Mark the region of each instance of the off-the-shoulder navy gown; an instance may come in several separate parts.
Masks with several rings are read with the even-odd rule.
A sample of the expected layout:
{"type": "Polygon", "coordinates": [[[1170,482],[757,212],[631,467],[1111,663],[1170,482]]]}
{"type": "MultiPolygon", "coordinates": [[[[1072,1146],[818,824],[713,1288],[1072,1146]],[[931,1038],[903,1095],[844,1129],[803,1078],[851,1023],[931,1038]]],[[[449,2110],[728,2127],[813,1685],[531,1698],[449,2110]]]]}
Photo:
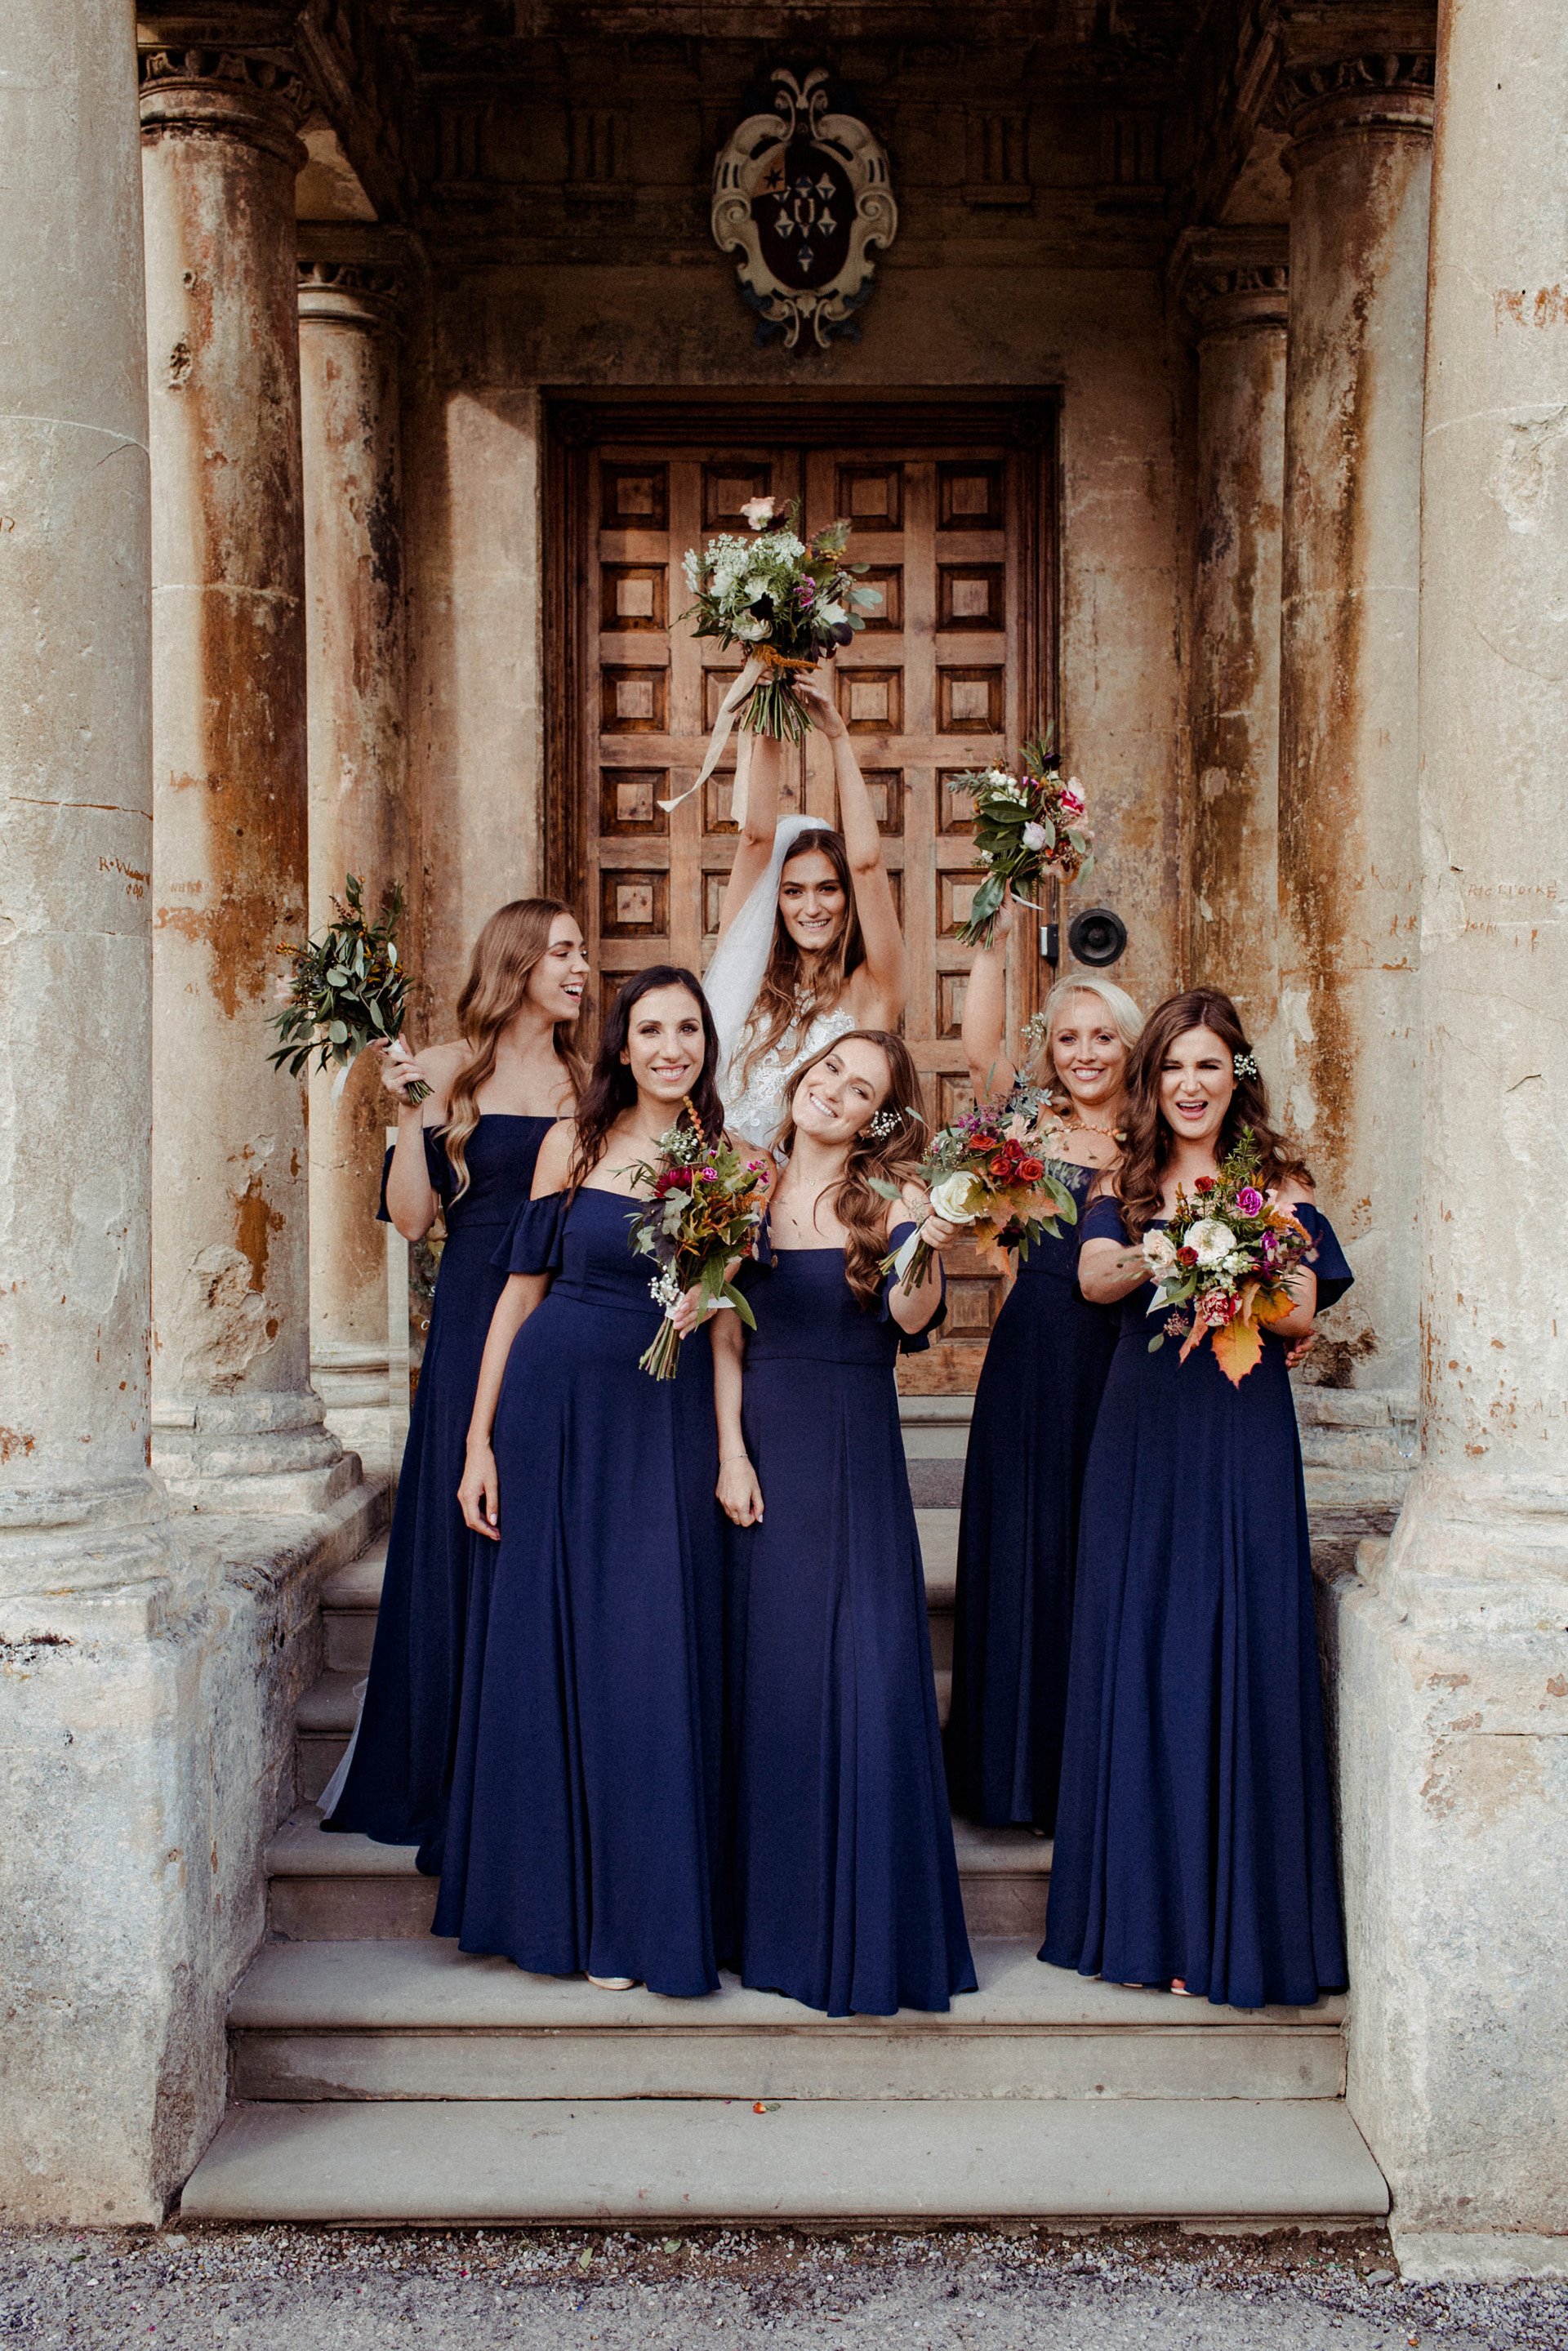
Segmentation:
{"type": "MultiPolygon", "coordinates": [[[[471,1539],[456,1499],[486,1337],[506,1276],[492,1261],[519,1207],[528,1201],[537,1156],[552,1119],[491,1113],[483,1114],[465,1148],[469,1186],[454,1200],[456,1177],[437,1130],[424,1132],[425,1156],[432,1186],[444,1205],[446,1229],[429,1329],[399,1480],[369,1678],[348,1775],[326,1828],[366,1834],[378,1842],[420,1844],[419,1866],[438,1871],[442,1822],[450,1778],[467,1607],[471,1539]]],[[[381,1217],[387,1218],[384,1171],[381,1217]]]]}
{"type": "Polygon", "coordinates": [[[920,1551],[903,1450],[894,1369],[900,1346],[913,1346],[889,1314],[890,1276],[875,1310],[862,1309],[848,1285],[842,1248],[772,1252],[765,1238],[761,1261],[742,1275],[758,1326],[746,1343],[742,1425],[765,1504],[760,1525],[727,1529],[730,1904],[725,1958],[751,1987],[779,1991],[833,2015],[947,2009],[951,1994],[974,1988],[943,1770],[920,1551]]]}
{"type": "Polygon", "coordinates": [[[539,1973],[629,1976],[666,1995],[698,1995],[716,1988],[713,1901],[717,1882],[723,1618],[723,1558],[710,1337],[705,1329],[685,1342],[675,1379],[660,1384],[637,1366],[660,1322],[648,1290],[652,1260],[632,1254],[629,1223],[639,1204],[612,1192],[588,1189],[537,1199],[518,1213],[504,1259],[508,1271],[553,1275],[548,1295],[519,1330],[507,1363],[493,1434],[499,1492],[499,1542],[476,1535],[461,1714],[434,1932],[539,1973]]]}
{"type": "MultiPolygon", "coordinates": [[[[976,1394],[964,1479],[957,1559],[952,1702],[945,1742],[954,1806],[962,1815],[988,1825],[1028,1824],[1049,1833],[1055,1823],[1066,1698],[1080,1501],[1089,1447],[1119,1327],[1118,1311],[1085,1301],[1077,1285],[1079,1227],[1063,1224],[1058,1238],[1042,1238],[1025,1259],[992,1331],[976,1394]]],[[[1068,1176],[1080,1214],[1095,1171],[1086,1166],[1068,1176]]]]}
{"type": "MultiPolygon", "coordinates": [[[[1108,1980],[1161,1985],[1181,1978],[1191,1993],[1241,2007],[1308,2003],[1346,1983],[1300,1444],[1282,1341],[1265,1336],[1261,1362],[1232,1387],[1206,1343],[1183,1364],[1175,1340],[1150,1354],[1149,1287],[1129,1295],[1086,1468],[1062,1776],[1043,1959],[1108,1980]]],[[[1353,1278],[1328,1220],[1309,1204],[1296,1212],[1313,1238],[1320,1305],[1340,1297],[1353,1278]]],[[[1127,1238],[1116,1203],[1101,1199],[1088,1208],[1083,1238],[1127,1238]]]]}

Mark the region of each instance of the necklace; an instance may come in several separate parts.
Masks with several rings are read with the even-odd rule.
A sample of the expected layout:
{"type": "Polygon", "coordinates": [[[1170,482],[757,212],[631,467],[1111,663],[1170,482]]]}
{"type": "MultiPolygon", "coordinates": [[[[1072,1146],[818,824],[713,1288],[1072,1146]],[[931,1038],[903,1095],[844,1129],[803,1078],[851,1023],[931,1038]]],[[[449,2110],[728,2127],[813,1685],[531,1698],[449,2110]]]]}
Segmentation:
{"type": "Polygon", "coordinates": [[[1093,1133],[1120,1144],[1125,1141],[1125,1131],[1118,1127],[1100,1125],[1080,1114],[1076,1114],[1066,1123],[1068,1133],[1081,1130],[1093,1133]]]}

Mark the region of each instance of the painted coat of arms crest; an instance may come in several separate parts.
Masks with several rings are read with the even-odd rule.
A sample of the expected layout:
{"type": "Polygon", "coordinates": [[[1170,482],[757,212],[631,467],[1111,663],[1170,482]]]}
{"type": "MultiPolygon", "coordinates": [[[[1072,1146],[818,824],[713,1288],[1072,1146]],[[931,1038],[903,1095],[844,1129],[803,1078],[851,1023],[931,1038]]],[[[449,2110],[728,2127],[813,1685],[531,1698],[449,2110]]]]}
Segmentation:
{"type": "Polygon", "coordinates": [[[775,111],[749,116],[739,125],[716,160],[711,222],[719,249],[741,253],[737,273],[744,300],[758,313],[757,340],[798,348],[808,328],[818,345],[825,348],[835,337],[859,338],[857,313],[870,298],[874,275],[872,249],[890,246],[899,219],[883,145],[858,117],[829,110],[826,70],[817,68],[801,81],[782,67],[774,70],[775,111]]]}

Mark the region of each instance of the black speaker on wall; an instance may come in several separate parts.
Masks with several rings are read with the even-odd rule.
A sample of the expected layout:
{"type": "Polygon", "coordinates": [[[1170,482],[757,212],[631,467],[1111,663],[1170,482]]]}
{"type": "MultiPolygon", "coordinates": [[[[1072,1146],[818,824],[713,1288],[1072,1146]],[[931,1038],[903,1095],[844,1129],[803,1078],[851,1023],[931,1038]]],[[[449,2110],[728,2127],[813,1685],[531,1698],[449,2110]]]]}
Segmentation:
{"type": "Polygon", "coordinates": [[[1113,965],[1126,950],[1128,934],[1125,925],[1116,913],[1102,906],[1081,911],[1071,923],[1067,940],[1072,956],[1082,965],[1100,968],[1113,965]]]}

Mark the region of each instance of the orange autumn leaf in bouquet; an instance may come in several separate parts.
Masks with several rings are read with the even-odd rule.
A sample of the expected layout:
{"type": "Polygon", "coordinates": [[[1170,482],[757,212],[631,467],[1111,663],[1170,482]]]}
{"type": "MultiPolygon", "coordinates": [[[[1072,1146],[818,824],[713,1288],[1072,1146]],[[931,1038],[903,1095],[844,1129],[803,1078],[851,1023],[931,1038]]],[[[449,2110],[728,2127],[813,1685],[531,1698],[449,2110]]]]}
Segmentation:
{"type": "Polygon", "coordinates": [[[1223,1375],[1237,1387],[1261,1360],[1263,1335],[1269,1325],[1289,1314],[1295,1303],[1289,1278],[1312,1253],[1311,1237],[1298,1220],[1275,1204],[1260,1181],[1260,1162],[1255,1135],[1246,1127],[1213,1176],[1197,1178],[1192,1198],[1178,1189],[1176,1212],[1165,1226],[1151,1229],[1144,1238],[1141,1253],[1156,1286],[1148,1313],[1166,1312],[1164,1326],[1149,1343],[1149,1353],[1156,1352],[1166,1337],[1180,1338],[1183,1364],[1207,1338],[1223,1375]]]}

